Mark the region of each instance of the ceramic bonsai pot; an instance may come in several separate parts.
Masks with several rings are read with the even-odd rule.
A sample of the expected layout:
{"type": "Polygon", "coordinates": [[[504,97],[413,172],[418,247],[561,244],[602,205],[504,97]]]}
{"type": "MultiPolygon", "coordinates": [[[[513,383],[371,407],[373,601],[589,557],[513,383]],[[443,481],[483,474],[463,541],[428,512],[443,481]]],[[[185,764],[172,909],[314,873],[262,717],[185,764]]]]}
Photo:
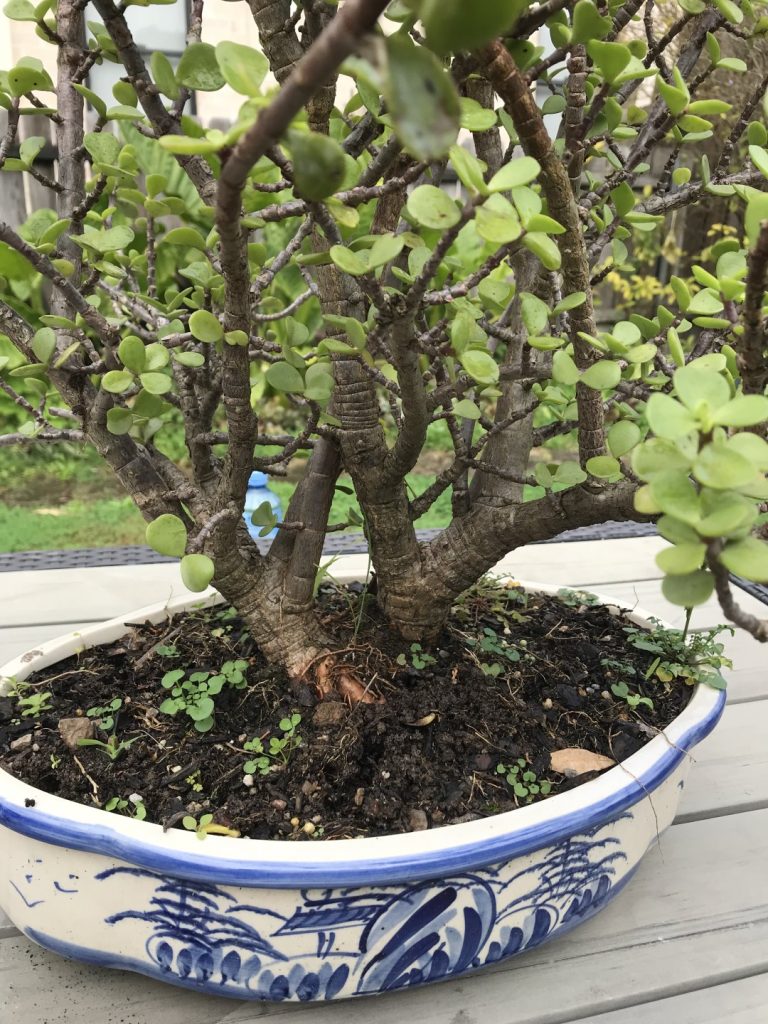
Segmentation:
{"type": "MultiPolygon", "coordinates": [[[[724,693],[700,686],[683,712],[642,750],[595,780],[537,804],[481,820],[411,834],[323,843],[282,843],[208,836],[203,843],[192,834],[130,819],[48,795],[0,771],[0,903],[16,926],[33,941],[62,955],[93,964],[131,970],[196,991],[242,999],[312,1001],[379,993],[456,976],[522,952],[560,935],[594,915],[628,883],[647,850],[674,818],[689,765],[689,751],[712,730],[724,708],[724,693]]],[[[21,679],[88,646],[114,641],[125,632],[125,622],[154,621],[201,604],[199,595],[148,608],[47,644],[3,667],[0,676],[21,679]]],[[[552,593],[558,589],[531,584],[527,589],[552,593]]],[[[648,625],[642,615],[631,616],[636,623],[648,625]]],[[[211,593],[202,604],[219,600],[211,593]]]]}

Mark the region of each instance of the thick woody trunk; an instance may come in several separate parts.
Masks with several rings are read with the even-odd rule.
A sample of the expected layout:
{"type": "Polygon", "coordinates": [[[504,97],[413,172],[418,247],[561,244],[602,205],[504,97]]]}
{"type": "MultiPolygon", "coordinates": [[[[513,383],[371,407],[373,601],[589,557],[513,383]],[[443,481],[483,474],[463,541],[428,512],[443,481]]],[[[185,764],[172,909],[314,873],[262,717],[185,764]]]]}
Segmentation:
{"type": "Polygon", "coordinates": [[[221,548],[217,553],[214,586],[242,617],[261,652],[269,662],[283,668],[297,689],[307,685],[319,699],[335,694],[351,702],[374,702],[376,697],[368,693],[356,674],[333,649],[333,645],[320,623],[315,606],[311,601],[299,606],[290,604],[286,598],[286,563],[270,559],[250,567],[230,542],[228,551],[221,548]]]}

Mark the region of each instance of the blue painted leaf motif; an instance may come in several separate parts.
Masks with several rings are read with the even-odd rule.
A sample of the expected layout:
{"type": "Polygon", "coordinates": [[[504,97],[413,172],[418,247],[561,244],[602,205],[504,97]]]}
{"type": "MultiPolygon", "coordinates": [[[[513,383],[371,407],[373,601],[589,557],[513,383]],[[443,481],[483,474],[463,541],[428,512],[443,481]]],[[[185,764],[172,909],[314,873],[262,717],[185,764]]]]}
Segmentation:
{"type": "Polygon", "coordinates": [[[427,978],[452,974],[472,963],[490,934],[495,919],[496,901],[490,885],[476,876],[463,876],[440,888],[440,883],[427,882],[395,897],[365,929],[359,945],[364,954],[358,992],[367,992],[395,989],[423,981],[427,978]],[[456,927],[460,920],[465,927],[456,927]]]}

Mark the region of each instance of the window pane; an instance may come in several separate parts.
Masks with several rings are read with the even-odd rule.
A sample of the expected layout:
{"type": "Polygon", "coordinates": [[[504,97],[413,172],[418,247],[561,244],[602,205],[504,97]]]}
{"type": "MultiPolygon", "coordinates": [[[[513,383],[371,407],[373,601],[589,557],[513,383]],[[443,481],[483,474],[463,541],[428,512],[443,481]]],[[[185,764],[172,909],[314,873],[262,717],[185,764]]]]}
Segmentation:
{"type": "MultiPolygon", "coordinates": [[[[180,53],[184,47],[187,27],[186,4],[181,0],[176,0],[174,4],[153,5],[149,7],[129,6],[125,12],[126,20],[132,32],[135,41],[139,47],[150,52],[156,50],[180,53]]],[[[89,5],[86,12],[86,20],[101,21],[94,7],[89,5]]]]}

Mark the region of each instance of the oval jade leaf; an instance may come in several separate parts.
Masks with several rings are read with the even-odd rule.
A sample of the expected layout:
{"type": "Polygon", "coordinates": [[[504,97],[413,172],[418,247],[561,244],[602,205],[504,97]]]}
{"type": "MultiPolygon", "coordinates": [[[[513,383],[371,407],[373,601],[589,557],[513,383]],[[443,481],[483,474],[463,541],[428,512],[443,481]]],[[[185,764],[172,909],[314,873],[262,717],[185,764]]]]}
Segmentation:
{"type": "Polygon", "coordinates": [[[701,568],[706,551],[706,546],[702,543],[681,543],[662,550],[656,557],[656,563],[664,572],[670,575],[684,575],[692,573],[701,568]]]}
{"type": "Polygon", "coordinates": [[[712,595],[714,588],[714,578],[708,571],[700,569],[688,574],[668,576],[662,581],[662,591],[667,600],[674,605],[685,607],[693,607],[705,603],[712,595]]]}
{"type": "Polygon", "coordinates": [[[288,362],[282,361],[270,365],[266,372],[266,378],[268,383],[277,390],[290,393],[303,392],[304,388],[304,380],[300,372],[288,362]]]}
{"type": "Polygon", "coordinates": [[[470,377],[479,383],[488,385],[497,383],[499,377],[499,368],[492,356],[484,350],[469,349],[460,355],[461,364],[470,377]]]}
{"type": "Polygon", "coordinates": [[[201,592],[207,589],[214,577],[214,563],[209,557],[201,554],[191,554],[183,557],[180,564],[181,575],[183,583],[190,591],[201,592]]]}
{"type": "Polygon", "coordinates": [[[165,374],[158,372],[145,372],[140,375],[140,381],[143,388],[152,395],[160,395],[165,394],[171,390],[172,386],[172,381],[170,377],[165,374]]]}
{"type": "Polygon", "coordinates": [[[121,361],[126,368],[134,373],[141,373],[145,366],[146,355],[143,341],[137,335],[127,335],[120,343],[118,347],[118,355],[121,361]]]}
{"type": "Polygon", "coordinates": [[[460,212],[454,200],[443,190],[431,185],[421,185],[413,191],[408,200],[407,207],[408,212],[419,225],[432,229],[443,230],[456,226],[460,219],[460,212]]]}
{"type": "Polygon", "coordinates": [[[133,374],[126,370],[113,370],[104,374],[101,381],[101,386],[103,390],[113,394],[119,394],[124,392],[130,388],[134,380],[133,374]]]}
{"type": "Polygon", "coordinates": [[[318,202],[334,194],[343,184],[346,174],[346,157],[341,145],[330,137],[319,133],[294,131],[289,133],[287,143],[293,162],[294,183],[296,192],[300,197],[313,202],[318,202]]]}
{"type": "Polygon", "coordinates": [[[176,72],[176,78],[179,83],[197,91],[216,91],[225,85],[225,80],[220,70],[215,50],[213,46],[207,43],[197,42],[187,46],[179,61],[176,72]]]}
{"type": "Polygon", "coordinates": [[[218,319],[210,312],[206,310],[196,310],[190,317],[189,324],[189,328],[194,337],[198,340],[205,343],[212,343],[220,341],[223,337],[224,331],[218,319]]]}
{"type": "Polygon", "coordinates": [[[596,456],[588,460],[585,467],[588,473],[594,477],[608,479],[621,474],[621,465],[618,460],[610,456],[596,456]]]}
{"type": "Polygon", "coordinates": [[[621,377],[621,372],[618,364],[610,360],[600,360],[585,370],[581,378],[582,383],[591,388],[601,390],[616,387],[621,377]]]}
{"type": "Polygon", "coordinates": [[[237,92],[244,96],[255,97],[260,96],[260,87],[269,69],[268,60],[262,53],[248,46],[229,41],[222,41],[215,46],[215,53],[219,68],[226,82],[237,92]]]}
{"type": "Polygon", "coordinates": [[[694,465],[693,474],[700,483],[707,487],[717,490],[727,490],[749,485],[757,475],[754,465],[745,457],[728,445],[709,444],[702,449],[694,465]]]}
{"type": "Polygon", "coordinates": [[[536,159],[528,156],[522,156],[511,161],[501,168],[493,177],[489,183],[488,187],[491,192],[507,191],[520,186],[528,184],[536,179],[541,170],[541,166],[536,159]]]}
{"type": "Polygon", "coordinates": [[[607,436],[608,445],[612,455],[618,458],[626,454],[635,447],[641,438],[641,430],[633,421],[621,420],[610,427],[607,436]]]}
{"type": "Polygon", "coordinates": [[[528,5],[528,0],[472,0],[471,4],[463,0],[427,0],[421,7],[421,15],[425,28],[428,45],[439,53],[446,54],[455,51],[466,51],[481,47],[495,38],[511,31],[519,15],[528,5]]]}
{"type": "Polygon", "coordinates": [[[388,63],[384,86],[384,94],[395,131],[407,151],[419,160],[430,161],[443,158],[456,141],[460,127],[461,108],[459,96],[453,81],[434,53],[424,47],[413,44],[407,36],[397,32],[386,39],[388,63]]]}
{"type": "Polygon", "coordinates": [[[186,527],[180,518],[172,514],[163,514],[148,524],[145,534],[147,544],[160,554],[172,557],[183,557],[186,548],[187,532],[186,527]]]}
{"type": "Polygon", "coordinates": [[[742,540],[727,545],[720,555],[720,561],[728,570],[736,575],[755,582],[762,583],[768,582],[768,544],[754,537],[748,537],[742,540]]]}
{"type": "Polygon", "coordinates": [[[718,409],[713,420],[718,424],[731,427],[747,427],[756,425],[768,419],[768,398],[762,395],[754,394],[737,396],[718,409]]]}

